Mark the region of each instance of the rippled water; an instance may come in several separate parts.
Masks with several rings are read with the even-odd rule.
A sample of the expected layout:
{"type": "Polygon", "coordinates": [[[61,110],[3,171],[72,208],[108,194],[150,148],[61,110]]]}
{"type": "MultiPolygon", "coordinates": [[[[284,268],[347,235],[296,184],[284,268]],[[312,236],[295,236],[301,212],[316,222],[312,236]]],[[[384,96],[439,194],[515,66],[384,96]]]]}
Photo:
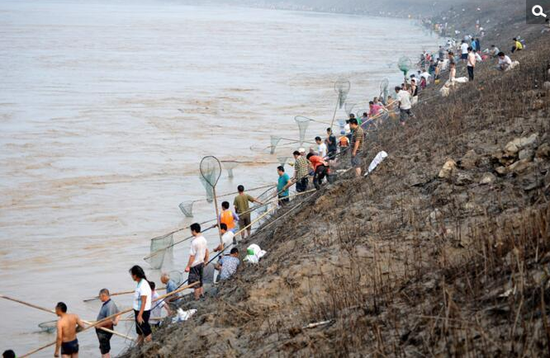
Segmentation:
{"type": "MultiPolygon", "coordinates": [[[[0,247],[0,292],[51,308],[61,299],[84,318],[94,319],[100,303],[83,304],[81,299],[93,296],[104,286],[116,291],[134,288],[126,270],[133,264],[145,264],[142,259],[148,253],[150,238],[189,223],[177,208],[180,201],[205,198],[198,176],[198,163],[203,155],[274,164],[239,165],[231,181],[224,172],[217,191],[232,192],[239,183],[251,187],[276,181],[276,157],[249,148],[266,148],[271,134],[297,139],[298,133],[293,117],[300,114],[330,122],[335,102],[333,81],[343,75],[352,81],[351,101],[365,100],[377,95],[380,79],[389,77],[393,85],[401,80],[394,63],[401,54],[415,55],[423,48],[433,47],[438,42],[407,21],[339,15],[246,9],[183,6],[172,2],[100,1],[5,1],[0,2],[0,247]]],[[[5,301],[0,301],[0,350],[12,347],[20,354],[53,340],[54,336],[38,332],[37,324],[56,317],[5,301]]],[[[83,356],[99,355],[94,333],[84,333],[80,337],[83,356]]],[[[213,206],[205,202],[195,205],[195,221],[213,217],[213,206]]],[[[175,250],[174,268],[182,269],[188,250],[183,244],[175,250]]],[[[309,137],[324,133],[324,124],[312,123],[308,132],[309,137]]],[[[114,354],[125,348],[125,341],[114,337],[114,354]]],[[[120,306],[129,307],[130,297],[116,299],[120,306]]],[[[123,333],[134,331],[130,325],[118,328],[123,333]]],[[[293,148],[286,147],[278,155],[290,155],[293,148]]],[[[159,271],[148,271],[149,275],[158,281],[159,271]]],[[[210,234],[209,241],[213,247],[218,239],[210,234]]],[[[51,356],[51,348],[37,355],[51,356]]]]}

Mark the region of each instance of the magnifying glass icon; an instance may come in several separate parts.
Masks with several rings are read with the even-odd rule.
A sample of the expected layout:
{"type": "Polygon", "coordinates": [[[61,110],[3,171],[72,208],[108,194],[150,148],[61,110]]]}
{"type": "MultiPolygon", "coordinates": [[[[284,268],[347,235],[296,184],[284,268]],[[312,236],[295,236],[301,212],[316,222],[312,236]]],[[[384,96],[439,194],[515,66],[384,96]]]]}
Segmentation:
{"type": "Polygon", "coordinates": [[[542,16],[546,18],[547,16],[544,12],[544,11],[543,7],[539,5],[534,5],[532,9],[532,14],[537,17],[538,17],[542,16]]]}

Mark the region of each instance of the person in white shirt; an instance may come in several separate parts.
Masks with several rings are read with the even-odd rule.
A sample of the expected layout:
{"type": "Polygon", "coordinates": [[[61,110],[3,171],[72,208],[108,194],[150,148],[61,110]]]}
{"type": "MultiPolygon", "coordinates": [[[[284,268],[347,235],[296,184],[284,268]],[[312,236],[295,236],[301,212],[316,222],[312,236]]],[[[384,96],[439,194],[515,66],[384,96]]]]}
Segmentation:
{"type": "Polygon", "coordinates": [[[461,58],[464,63],[467,62],[468,52],[469,45],[463,39],[461,46],[460,45],[461,51],[461,58]]]}
{"type": "Polygon", "coordinates": [[[473,81],[474,79],[474,71],[476,64],[476,57],[472,47],[468,47],[467,67],[468,71],[469,81],[473,81]]]}
{"type": "Polygon", "coordinates": [[[395,87],[395,91],[397,94],[396,98],[396,102],[398,102],[400,113],[400,122],[404,125],[407,119],[412,116],[411,109],[412,105],[411,100],[411,94],[407,91],[402,89],[400,86],[395,87]]]}
{"type": "Polygon", "coordinates": [[[494,45],[491,45],[491,48],[489,52],[490,56],[494,58],[497,58],[500,51],[499,48],[494,45]]]}
{"type": "Polygon", "coordinates": [[[220,233],[222,234],[221,239],[222,242],[214,249],[215,252],[222,251],[224,251],[229,252],[234,245],[235,243],[234,241],[235,235],[232,231],[228,231],[227,226],[227,225],[223,223],[221,224],[220,225],[220,233]]]}
{"type": "Polygon", "coordinates": [[[322,158],[325,158],[327,155],[327,147],[326,145],[318,135],[315,139],[315,141],[318,147],[317,150],[318,155],[322,158]]]}
{"type": "Polygon", "coordinates": [[[502,71],[507,71],[510,67],[512,64],[512,62],[509,56],[506,55],[502,52],[501,51],[498,55],[499,60],[497,68],[502,71]]]}
{"type": "Polygon", "coordinates": [[[134,295],[133,309],[135,314],[135,320],[136,332],[138,336],[137,343],[140,344],[144,341],[149,343],[151,340],[151,328],[149,324],[152,302],[152,295],[151,288],[143,270],[140,266],[136,265],[130,269],[131,278],[137,283],[134,295]]]}
{"type": "Polygon", "coordinates": [[[195,300],[199,300],[204,293],[203,286],[203,272],[205,264],[208,260],[209,255],[207,245],[207,241],[201,233],[201,227],[199,223],[195,223],[190,226],[190,229],[193,237],[194,237],[191,243],[190,254],[188,262],[184,272],[189,272],[188,279],[188,284],[198,283],[193,286],[195,300]]]}

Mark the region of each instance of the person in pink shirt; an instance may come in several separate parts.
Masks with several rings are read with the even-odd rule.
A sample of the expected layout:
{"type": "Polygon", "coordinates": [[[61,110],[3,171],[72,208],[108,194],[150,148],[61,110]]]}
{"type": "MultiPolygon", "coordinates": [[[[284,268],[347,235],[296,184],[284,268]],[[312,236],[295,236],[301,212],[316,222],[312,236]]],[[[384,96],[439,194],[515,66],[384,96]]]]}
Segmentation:
{"type": "Polygon", "coordinates": [[[378,114],[383,108],[381,105],[377,104],[376,104],[372,101],[369,102],[369,106],[370,112],[369,110],[369,115],[372,119],[373,116],[379,115],[378,114]]]}

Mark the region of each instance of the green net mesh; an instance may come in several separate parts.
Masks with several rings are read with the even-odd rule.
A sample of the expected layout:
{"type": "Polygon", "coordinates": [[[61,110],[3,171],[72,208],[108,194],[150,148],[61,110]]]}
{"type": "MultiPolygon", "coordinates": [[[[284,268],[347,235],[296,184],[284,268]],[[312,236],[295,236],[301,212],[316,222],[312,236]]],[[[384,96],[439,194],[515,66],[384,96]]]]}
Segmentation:
{"type": "Polygon", "coordinates": [[[351,86],[350,82],[348,80],[342,79],[337,79],[339,80],[335,81],[334,88],[335,91],[338,95],[338,106],[341,110],[346,101],[348,93],[349,93],[351,86]]]}
{"type": "Polygon", "coordinates": [[[201,160],[200,165],[200,172],[202,177],[209,186],[215,187],[221,175],[221,163],[216,157],[212,156],[206,156],[201,160]]]}
{"type": "Polygon", "coordinates": [[[234,170],[238,165],[239,163],[235,161],[221,161],[222,164],[224,168],[225,169],[227,170],[229,179],[230,178],[233,178],[234,176],[233,168],[234,170]]]}
{"type": "Polygon", "coordinates": [[[186,201],[179,204],[179,207],[183,214],[187,217],[193,217],[193,206],[195,202],[193,201],[186,201]]]}
{"type": "Polygon", "coordinates": [[[158,269],[162,268],[165,259],[173,256],[173,246],[174,242],[173,238],[173,234],[168,234],[170,235],[161,236],[151,239],[150,248],[150,257],[146,261],[152,269],[158,269]]]}
{"type": "Polygon", "coordinates": [[[308,118],[303,116],[296,116],[295,119],[299,129],[299,134],[300,142],[301,146],[304,143],[307,129],[311,121],[312,120],[308,118]]]}
{"type": "Polygon", "coordinates": [[[398,67],[404,74],[406,76],[408,72],[412,67],[412,62],[410,58],[405,56],[402,56],[398,61],[398,67]]]}
{"type": "Polygon", "coordinates": [[[214,198],[213,187],[209,185],[205,178],[201,175],[200,178],[199,178],[202,184],[205,189],[206,193],[206,198],[209,203],[213,202],[214,198]]]}

